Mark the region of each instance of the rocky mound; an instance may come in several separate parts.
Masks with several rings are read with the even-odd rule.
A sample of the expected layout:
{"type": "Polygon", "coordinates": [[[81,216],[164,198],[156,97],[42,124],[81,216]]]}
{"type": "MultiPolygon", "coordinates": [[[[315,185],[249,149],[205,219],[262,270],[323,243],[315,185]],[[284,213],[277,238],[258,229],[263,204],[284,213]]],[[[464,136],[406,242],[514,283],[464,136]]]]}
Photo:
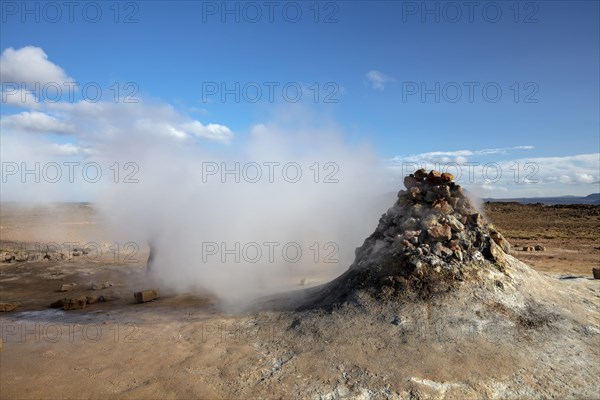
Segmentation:
{"type": "MultiPolygon", "coordinates": [[[[296,377],[305,365],[309,365],[311,378],[320,359],[331,374],[325,383],[294,383],[315,398],[454,398],[458,399],[597,398],[600,388],[598,384],[598,290],[591,279],[575,283],[539,273],[509,254],[510,245],[476,208],[450,174],[421,170],[404,178],[406,189],[399,192],[397,201],[380,219],[377,228],[356,251],[356,259],[346,272],[334,280],[318,287],[272,297],[266,301],[265,308],[284,312],[263,314],[266,321],[285,333],[267,350],[284,361],[277,367],[296,377]]],[[[284,373],[274,372],[273,382],[285,381],[284,373]]]]}
{"type": "Polygon", "coordinates": [[[426,298],[437,292],[446,292],[458,283],[467,280],[495,279],[500,286],[503,281],[497,279],[499,273],[505,272],[506,256],[510,251],[510,244],[485,218],[466,195],[460,185],[455,183],[453,175],[433,170],[428,173],[422,169],[404,178],[406,189],[399,192],[397,202],[383,214],[376,229],[356,251],[356,259],[347,272],[332,282],[312,292],[308,307],[332,305],[346,301],[358,291],[366,291],[376,297],[408,296],[426,298]]]}

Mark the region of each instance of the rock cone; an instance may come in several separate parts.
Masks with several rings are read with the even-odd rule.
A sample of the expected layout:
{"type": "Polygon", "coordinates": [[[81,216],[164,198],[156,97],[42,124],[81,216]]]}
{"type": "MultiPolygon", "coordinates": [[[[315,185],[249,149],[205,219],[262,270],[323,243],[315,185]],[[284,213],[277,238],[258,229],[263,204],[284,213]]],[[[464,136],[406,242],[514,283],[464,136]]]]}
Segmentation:
{"type": "Polygon", "coordinates": [[[433,170],[428,173],[422,169],[403,178],[406,189],[399,192],[397,201],[380,219],[377,228],[356,251],[356,259],[346,273],[327,285],[327,289],[314,296],[310,306],[318,304],[323,305],[343,302],[358,290],[365,291],[376,297],[405,296],[428,297],[434,293],[446,291],[459,282],[468,280],[495,279],[504,272],[506,256],[510,251],[510,244],[485,218],[476,208],[452,175],[433,170]]]}

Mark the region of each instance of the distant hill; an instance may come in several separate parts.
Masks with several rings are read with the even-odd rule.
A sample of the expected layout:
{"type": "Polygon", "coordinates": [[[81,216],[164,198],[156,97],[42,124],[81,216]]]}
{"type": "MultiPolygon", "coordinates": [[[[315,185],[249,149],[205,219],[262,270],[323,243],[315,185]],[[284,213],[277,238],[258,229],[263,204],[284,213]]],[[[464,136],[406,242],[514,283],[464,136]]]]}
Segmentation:
{"type": "Polygon", "coordinates": [[[501,199],[491,198],[484,198],[483,200],[487,202],[517,202],[523,204],[531,204],[540,203],[549,205],[562,204],[585,204],[600,205],[600,193],[594,193],[587,196],[569,196],[547,197],[516,198],[505,198],[501,199]]]}

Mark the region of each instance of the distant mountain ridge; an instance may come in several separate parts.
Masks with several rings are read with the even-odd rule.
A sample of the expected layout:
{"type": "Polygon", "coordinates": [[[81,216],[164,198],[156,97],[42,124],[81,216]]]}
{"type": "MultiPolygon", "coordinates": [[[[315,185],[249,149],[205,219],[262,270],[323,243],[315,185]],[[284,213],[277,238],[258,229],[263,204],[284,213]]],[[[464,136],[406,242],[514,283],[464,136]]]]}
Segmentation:
{"type": "Polygon", "coordinates": [[[490,202],[517,202],[523,204],[531,204],[540,203],[548,205],[563,204],[583,204],[600,205],[600,193],[594,193],[587,196],[568,196],[570,195],[551,197],[537,197],[505,198],[501,199],[493,198],[484,198],[483,201],[490,202]]]}

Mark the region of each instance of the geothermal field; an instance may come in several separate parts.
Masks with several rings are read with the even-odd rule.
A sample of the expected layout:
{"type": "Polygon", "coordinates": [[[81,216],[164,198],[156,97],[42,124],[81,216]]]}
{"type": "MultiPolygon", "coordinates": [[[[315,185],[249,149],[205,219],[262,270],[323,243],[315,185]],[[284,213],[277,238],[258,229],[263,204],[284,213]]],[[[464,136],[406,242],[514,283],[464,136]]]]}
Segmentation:
{"type": "MultiPolygon", "coordinates": [[[[451,174],[420,170],[404,178],[404,187],[391,200],[345,269],[292,267],[290,274],[279,276],[265,296],[247,296],[235,306],[208,286],[184,290],[165,281],[159,271],[169,269],[170,259],[159,256],[177,243],[159,242],[141,246],[112,243],[105,233],[107,223],[91,204],[67,203],[31,208],[11,203],[2,206],[2,256],[0,272],[2,338],[0,387],[3,398],[360,398],[364,399],[597,398],[600,390],[600,281],[592,276],[593,269],[600,267],[600,240],[597,231],[600,220],[600,205],[549,206],[540,204],[494,203],[475,205],[451,174]]],[[[199,264],[201,248],[186,262],[199,264]]]]}
{"type": "Polygon", "coordinates": [[[0,400],[110,399],[487,400],[600,400],[600,0],[441,1],[437,0],[83,1],[1,0],[0,5],[0,400]]]}

